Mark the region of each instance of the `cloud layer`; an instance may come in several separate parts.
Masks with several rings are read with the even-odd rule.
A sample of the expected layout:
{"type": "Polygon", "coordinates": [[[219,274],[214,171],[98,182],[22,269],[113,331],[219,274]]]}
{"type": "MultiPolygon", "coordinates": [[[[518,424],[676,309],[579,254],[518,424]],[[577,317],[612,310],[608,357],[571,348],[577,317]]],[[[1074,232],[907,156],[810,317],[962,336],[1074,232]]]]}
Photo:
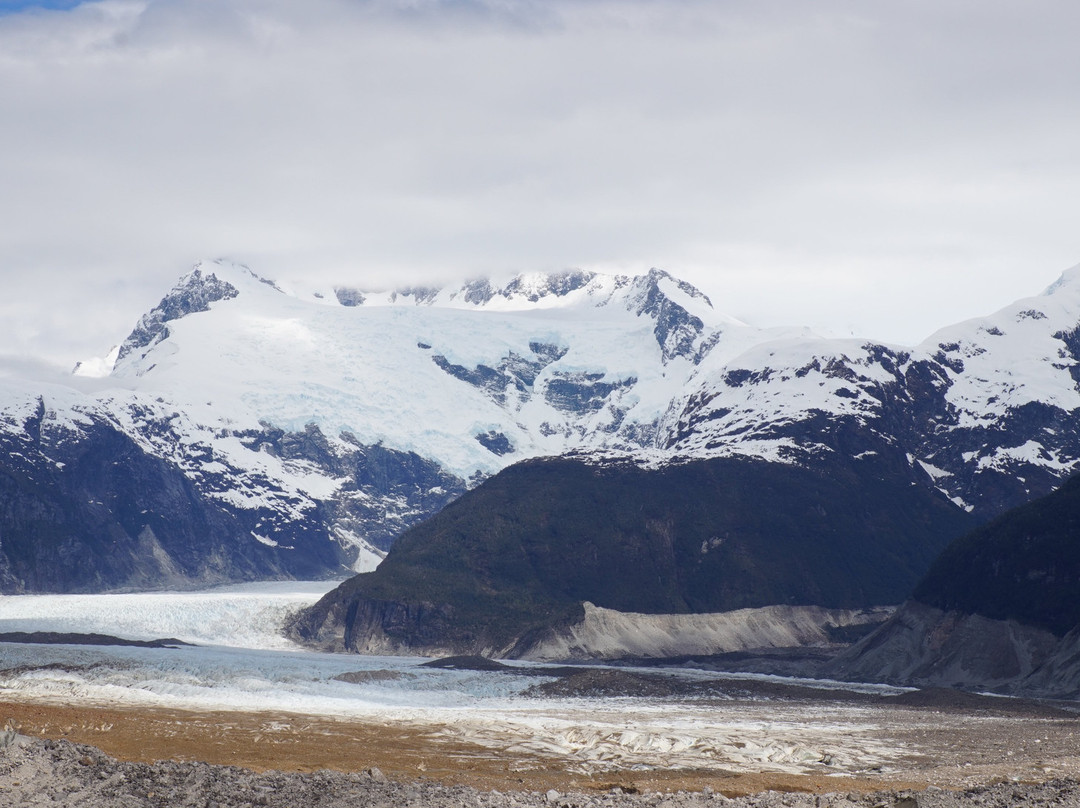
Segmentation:
{"type": "Polygon", "coordinates": [[[573,266],[636,272],[659,265],[698,284],[728,313],[765,324],[788,322],[905,341],[1038,290],[1080,257],[1074,198],[1080,183],[1080,49],[1080,5],[1057,2],[708,2],[700,0],[100,0],[65,11],[27,10],[0,19],[0,280],[1,353],[36,353],[61,361],[108,349],[194,260],[228,254],[272,275],[310,275],[370,284],[573,266]]]}

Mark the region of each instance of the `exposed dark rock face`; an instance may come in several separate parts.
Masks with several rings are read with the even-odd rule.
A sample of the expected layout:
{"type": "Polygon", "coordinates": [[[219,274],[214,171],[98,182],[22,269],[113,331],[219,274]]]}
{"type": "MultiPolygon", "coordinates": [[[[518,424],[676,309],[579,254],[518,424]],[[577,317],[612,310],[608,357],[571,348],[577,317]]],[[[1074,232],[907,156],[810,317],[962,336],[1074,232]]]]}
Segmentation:
{"type": "Polygon", "coordinates": [[[356,307],[364,304],[366,297],[364,293],[359,290],[347,287],[334,287],[335,297],[342,306],[349,307],[356,307]]]}
{"type": "Polygon", "coordinates": [[[441,290],[437,287],[421,286],[416,286],[412,287],[404,287],[391,293],[390,298],[393,302],[399,298],[412,298],[415,305],[419,305],[430,304],[438,295],[441,290]]]}
{"type": "Polygon", "coordinates": [[[260,510],[233,510],[201,490],[177,467],[148,453],[109,423],[95,422],[76,438],[39,421],[28,426],[24,440],[17,441],[0,434],[0,556],[3,560],[2,589],[7,592],[34,591],[63,592],[205,584],[233,580],[324,577],[329,571],[344,572],[341,547],[329,540],[318,516],[292,525],[289,546],[269,546],[253,538],[263,514],[260,510]]]}
{"type": "Polygon", "coordinates": [[[559,346],[536,342],[531,342],[530,348],[535,358],[523,357],[511,351],[494,367],[482,364],[472,368],[452,363],[440,354],[432,355],[432,361],[446,373],[483,391],[497,404],[504,405],[510,392],[515,391],[519,398],[526,399],[532,395],[534,383],[542,370],[563,357],[568,349],[559,346]]]}
{"type": "MultiPolygon", "coordinates": [[[[355,536],[376,547],[387,548],[398,533],[437,511],[463,492],[466,484],[419,455],[357,444],[349,451],[334,450],[316,426],[296,434],[268,428],[235,436],[252,451],[316,465],[344,481],[330,500],[320,500],[281,489],[270,479],[233,466],[209,444],[187,443],[187,453],[179,461],[154,454],[101,415],[87,415],[78,428],[58,425],[43,403],[18,431],[0,431],[0,591],[7,593],[98,591],[125,588],[181,587],[244,580],[333,577],[349,574],[355,536]],[[255,503],[236,503],[238,491],[259,491],[255,503]]],[[[152,439],[168,444],[179,441],[170,420],[147,410],[137,412],[152,439]]]]}
{"type": "Polygon", "coordinates": [[[653,613],[709,612],[782,603],[858,608],[901,601],[943,546],[970,526],[971,518],[925,488],[898,481],[896,469],[872,459],[811,470],[729,458],[650,471],[632,466],[595,466],[569,460],[529,461],[507,469],[400,538],[377,571],[349,580],[305,613],[292,627],[293,635],[325,647],[372,652],[406,651],[507,654],[533,634],[582,616],[582,601],[621,611],[653,613]]]}
{"type": "Polygon", "coordinates": [[[497,368],[481,364],[471,369],[464,366],[452,363],[441,355],[436,355],[431,358],[437,366],[450,375],[483,391],[497,403],[502,404],[506,401],[506,388],[514,383],[514,376],[506,372],[506,363],[510,361],[510,356],[497,368]]]}
{"type": "Polygon", "coordinates": [[[475,436],[477,441],[494,454],[501,456],[512,453],[515,448],[506,435],[500,432],[490,431],[475,436]]]}
{"type": "Polygon", "coordinates": [[[200,269],[196,268],[179,282],[159,303],[155,308],[142,317],[129,336],[121,346],[118,358],[123,359],[130,353],[146,348],[168,336],[167,323],[197,312],[208,311],[211,303],[232,298],[238,294],[237,289],[227,282],[221,280],[213,273],[204,274],[200,269]]]}
{"type": "Polygon", "coordinates": [[[548,403],[560,410],[573,413],[590,412],[597,412],[606,406],[614,393],[634,386],[637,381],[634,377],[610,382],[604,380],[604,374],[561,374],[547,383],[544,396],[548,403]]]}
{"type": "Polygon", "coordinates": [[[655,320],[654,335],[661,349],[665,363],[677,357],[688,357],[696,362],[701,360],[700,340],[705,329],[703,321],[670,298],[661,288],[662,281],[672,284],[689,296],[698,298],[711,306],[707,297],[694,287],[661,270],[652,269],[642,280],[634,311],[640,316],[645,314],[655,320]]]}
{"type": "Polygon", "coordinates": [[[489,280],[482,278],[467,283],[463,288],[463,296],[466,301],[475,305],[482,305],[490,300],[494,297],[495,293],[489,280]]]}

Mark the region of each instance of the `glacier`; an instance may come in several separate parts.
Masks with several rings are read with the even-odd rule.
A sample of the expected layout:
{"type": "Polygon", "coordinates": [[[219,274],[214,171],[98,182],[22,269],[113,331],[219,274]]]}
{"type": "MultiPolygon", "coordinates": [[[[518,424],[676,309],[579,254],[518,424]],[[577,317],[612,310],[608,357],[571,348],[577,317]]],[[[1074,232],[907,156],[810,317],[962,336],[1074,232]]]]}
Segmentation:
{"type": "Polygon", "coordinates": [[[295,650],[297,646],[282,637],[281,627],[287,615],[313,603],[336,585],[336,581],[288,581],[229,585],[202,591],[171,591],[136,593],[0,596],[0,633],[41,631],[104,634],[132,640],[177,639],[187,643],[257,649],[295,650]]]}
{"type": "MultiPolygon", "coordinates": [[[[901,761],[904,748],[879,735],[880,712],[839,703],[826,707],[764,701],[726,706],[722,700],[669,702],[635,699],[538,699],[521,695],[530,685],[550,680],[541,673],[524,675],[424,667],[419,659],[315,653],[286,647],[270,630],[286,601],[293,606],[311,602],[326,586],[322,581],[251,585],[198,592],[68,596],[11,596],[0,599],[0,631],[75,628],[77,607],[87,614],[79,628],[96,629],[111,625],[131,636],[149,637],[180,634],[212,641],[233,640],[219,630],[242,615],[254,628],[238,634],[234,643],[160,649],[0,643],[0,692],[18,700],[208,711],[272,712],[278,722],[291,714],[392,722],[424,728],[436,740],[466,740],[517,757],[539,756],[559,760],[570,771],[588,775],[612,769],[651,767],[817,772],[823,758],[831,759],[830,773],[852,771],[901,761]],[[390,671],[397,675],[356,685],[333,677],[356,671],[390,671]]],[[[897,694],[903,688],[729,674],[728,678],[796,682],[824,689],[848,688],[870,693],[897,694]]],[[[691,680],[724,676],[710,671],[674,669],[662,673],[691,680]]]]}

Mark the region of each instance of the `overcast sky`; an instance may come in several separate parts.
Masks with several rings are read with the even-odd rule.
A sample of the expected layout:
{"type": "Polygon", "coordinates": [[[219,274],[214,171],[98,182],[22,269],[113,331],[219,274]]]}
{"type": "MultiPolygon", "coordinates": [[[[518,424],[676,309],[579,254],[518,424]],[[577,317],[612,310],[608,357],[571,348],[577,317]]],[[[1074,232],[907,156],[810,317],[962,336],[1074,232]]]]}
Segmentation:
{"type": "Polygon", "coordinates": [[[64,365],[106,352],[196,259],[229,255],[272,277],[312,276],[373,287],[405,281],[575,267],[633,273],[661,267],[700,286],[722,311],[761,325],[793,324],[911,344],[943,326],[1038,292],[1080,259],[1080,4],[1069,0],[787,1],[747,0],[105,0],[79,4],[0,1],[0,355],[35,355],[64,365]]]}

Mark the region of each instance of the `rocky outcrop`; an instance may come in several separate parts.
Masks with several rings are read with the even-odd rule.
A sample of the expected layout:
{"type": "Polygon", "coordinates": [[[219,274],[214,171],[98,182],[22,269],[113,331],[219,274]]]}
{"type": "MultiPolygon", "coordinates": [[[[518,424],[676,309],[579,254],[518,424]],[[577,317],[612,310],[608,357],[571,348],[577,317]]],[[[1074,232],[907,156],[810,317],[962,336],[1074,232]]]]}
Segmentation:
{"type": "Polygon", "coordinates": [[[1080,694],[1080,478],[1073,478],[1052,494],[1012,510],[950,544],[915,588],[912,597],[890,620],[833,661],[832,676],[926,686],[941,686],[1070,699],[1080,694]]]}
{"type": "Polygon", "coordinates": [[[506,405],[509,395],[515,395],[519,401],[526,400],[532,395],[534,383],[539,375],[546,367],[562,358],[567,352],[567,348],[531,341],[529,346],[532,356],[523,356],[511,351],[494,367],[483,364],[470,368],[452,363],[439,353],[432,356],[432,361],[444,372],[482,391],[499,405],[506,405]]]}
{"type": "Polygon", "coordinates": [[[118,360],[126,358],[128,354],[145,349],[168,336],[167,323],[197,312],[208,311],[211,303],[236,297],[239,291],[228,282],[221,280],[212,272],[204,274],[200,268],[195,268],[181,279],[177,284],[159,303],[156,307],[142,317],[120,348],[118,360]]]}
{"type": "Polygon", "coordinates": [[[878,629],[825,665],[821,675],[852,681],[869,681],[921,687],[942,687],[1041,698],[1080,699],[1080,630],[1062,636],[1015,620],[998,620],[982,616],[938,609],[913,601],[906,603],[878,629]]]}
{"type": "Polygon", "coordinates": [[[293,623],[289,630],[290,636],[303,638],[306,644],[327,651],[349,651],[363,654],[386,655],[417,655],[437,657],[463,653],[477,653],[503,657],[505,649],[485,645],[482,638],[460,631],[453,621],[453,608],[446,604],[372,599],[357,600],[333,600],[324,612],[317,606],[293,623]]]}
{"type": "Polygon", "coordinates": [[[875,681],[906,685],[1017,692],[1025,690],[1023,683],[1054,655],[1060,644],[1060,638],[1047,631],[1012,621],[995,620],[981,616],[945,611],[916,602],[907,602],[880,628],[840,655],[825,668],[825,675],[856,681],[875,681]]]}
{"type": "Polygon", "coordinates": [[[636,288],[630,299],[629,308],[639,316],[648,316],[655,321],[653,332],[665,362],[678,357],[688,358],[699,363],[703,354],[709,346],[702,343],[706,328],[704,322],[689,311],[662,288],[665,284],[676,289],[687,298],[696,299],[711,308],[711,303],[707,297],[693,286],[673,277],[669,273],[654,268],[645,276],[636,280],[636,288]]]}

